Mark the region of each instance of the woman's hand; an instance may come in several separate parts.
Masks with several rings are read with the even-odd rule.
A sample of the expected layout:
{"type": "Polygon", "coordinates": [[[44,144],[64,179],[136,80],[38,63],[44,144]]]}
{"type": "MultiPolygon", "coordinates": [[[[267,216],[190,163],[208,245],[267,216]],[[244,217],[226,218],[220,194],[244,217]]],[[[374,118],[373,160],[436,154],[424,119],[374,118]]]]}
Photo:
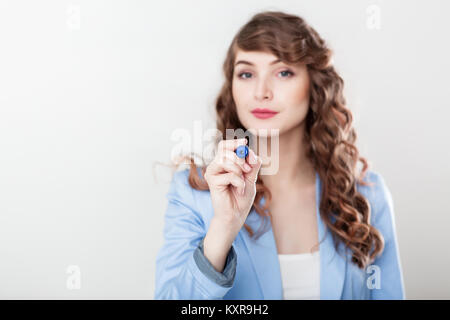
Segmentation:
{"type": "Polygon", "coordinates": [[[262,163],[262,160],[249,148],[248,158],[242,159],[236,155],[235,150],[238,146],[246,144],[246,138],[238,139],[223,140],[219,142],[218,151],[214,159],[207,167],[204,176],[209,186],[214,212],[214,219],[228,228],[233,228],[233,234],[237,234],[245,222],[248,215],[253,204],[256,193],[256,186],[257,176],[262,163]]]}

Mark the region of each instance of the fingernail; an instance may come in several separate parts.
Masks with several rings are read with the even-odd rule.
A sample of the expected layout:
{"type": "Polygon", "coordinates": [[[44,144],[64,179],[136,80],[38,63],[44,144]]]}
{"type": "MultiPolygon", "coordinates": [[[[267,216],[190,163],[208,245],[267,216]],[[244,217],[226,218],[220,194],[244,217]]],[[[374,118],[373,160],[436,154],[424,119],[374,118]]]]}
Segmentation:
{"type": "Polygon", "coordinates": [[[251,167],[246,163],[244,163],[244,168],[246,171],[250,171],[251,169],[251,167]]]}

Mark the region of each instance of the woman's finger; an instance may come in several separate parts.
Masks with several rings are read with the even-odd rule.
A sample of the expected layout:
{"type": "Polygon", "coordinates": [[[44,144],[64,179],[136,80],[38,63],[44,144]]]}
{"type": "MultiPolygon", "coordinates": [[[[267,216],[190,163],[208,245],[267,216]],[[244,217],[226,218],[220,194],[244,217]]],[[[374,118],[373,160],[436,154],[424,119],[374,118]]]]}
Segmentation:
{"type": "Polygon", "coordinates": [[[217,153],[220,154],[225,153],[225,150],[229,150],[234,152],[235,149],[241,145],[246,145],[247,141],[246,137],[242,139],[235,139],[221,140],[218,144],[218,148],[217,153]]]}
{"type": "Polygon", "coordinates": [[[242,158],[239,158],[235,152],[234,151],[226,150],[224,154],[224,158],[225,156],[227,160],[232,162],[239,166],[242,171],[245,172],[249,172],[251,169],[251,167],[246,164],[246,160],[242,158]]]}
{"type": "Polygon", "coordinates": [[[211,182],[212,185],[216,187],[220,186],[225,187],[231,184],[239,190],[240,194],[242,194],[242,191],[245,190],[245,181],[242,177],[238,175],[233,172],[223,174],[214,176],[210,178],[211,182]]]}

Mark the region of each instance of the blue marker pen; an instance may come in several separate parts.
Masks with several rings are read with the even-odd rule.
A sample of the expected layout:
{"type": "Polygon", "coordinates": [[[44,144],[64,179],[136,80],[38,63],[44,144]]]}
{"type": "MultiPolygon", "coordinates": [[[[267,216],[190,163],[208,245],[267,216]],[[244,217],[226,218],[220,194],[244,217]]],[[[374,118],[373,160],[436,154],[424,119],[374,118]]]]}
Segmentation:
{"type": "Polygon", "coordinates": [[[243,158],[245,159],[248,155],[249,151],[247,146],[245,145],[240,145],[235,151],[235,152],[239,158],[243,158]]]}

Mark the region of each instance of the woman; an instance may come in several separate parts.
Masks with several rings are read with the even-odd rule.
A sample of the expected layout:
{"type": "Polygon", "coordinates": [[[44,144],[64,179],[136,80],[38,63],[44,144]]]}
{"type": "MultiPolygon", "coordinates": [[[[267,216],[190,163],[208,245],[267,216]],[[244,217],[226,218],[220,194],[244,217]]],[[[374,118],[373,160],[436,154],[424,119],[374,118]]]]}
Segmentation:
{"type": "Polygon", "coordinates": [[[300,17],[280,12],[261,12],[241,28],[231,43],[223,66],[226,80],[216,102],[217,128],[222,134],[215,157],[207,166],[198,167],[191,161],[190,169],[176,172],[167,197],[169,201],[165,217],[164,244],[157,255],[155,299],[404,299],[404,287],[396,235],[391,194],[380,174],[368,169],[368,162],[360,156],[355,145],[356,134],[352,124],[352,116],[343,98],[343,81],[331,64],[331,51],[317,32],[300,17]],[[226,139],[226,128],[250,132],[249,139],[226,139]],[[261,165],[275,159],[279,160],[278,170],[262,175],[261,165]],[[240,159],[235,152],[236,148],[250,142],[248,158],[240,159]],[[270,157],[255,153],[256,138],[267,147],[270,157]],[[361,171],[357,169],[358,160],[364,165],[361,171]],[[278,148],[272,148],[274,139],[278,142],[278,148]]]}

